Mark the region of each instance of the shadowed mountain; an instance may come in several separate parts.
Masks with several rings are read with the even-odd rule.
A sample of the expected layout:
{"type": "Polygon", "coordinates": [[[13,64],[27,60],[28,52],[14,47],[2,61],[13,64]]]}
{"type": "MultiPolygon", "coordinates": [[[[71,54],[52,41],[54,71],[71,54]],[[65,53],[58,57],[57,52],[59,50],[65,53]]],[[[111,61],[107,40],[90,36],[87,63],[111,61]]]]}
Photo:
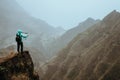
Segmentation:
{"type": "Polygon", "coordinates": [[[101,21],[85,31],[76,36],[67,46],[67,47],[60,51],[58,56],[54,58],[51,62],[48,63],[48,68],[45,75],[44,76],[43,80],[119,80],[120,78],[120,38],[120,13],[115,11],[114,11],[109,14],[101,21]]]}

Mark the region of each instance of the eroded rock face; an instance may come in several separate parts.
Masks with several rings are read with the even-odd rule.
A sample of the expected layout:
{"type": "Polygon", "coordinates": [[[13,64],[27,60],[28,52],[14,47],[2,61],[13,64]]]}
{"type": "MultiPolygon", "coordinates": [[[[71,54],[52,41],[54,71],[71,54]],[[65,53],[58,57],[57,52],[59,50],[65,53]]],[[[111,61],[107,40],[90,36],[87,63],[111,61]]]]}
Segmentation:
{"type": "Polygon", "coordinates": [[[9,55],[6,57],[0,58],[0,80],[39,80],[39,76],[38,75],[34,73],[34,65],[31,57],[28,51],[24,51],[23,53],[13,53],[9,55]]]}

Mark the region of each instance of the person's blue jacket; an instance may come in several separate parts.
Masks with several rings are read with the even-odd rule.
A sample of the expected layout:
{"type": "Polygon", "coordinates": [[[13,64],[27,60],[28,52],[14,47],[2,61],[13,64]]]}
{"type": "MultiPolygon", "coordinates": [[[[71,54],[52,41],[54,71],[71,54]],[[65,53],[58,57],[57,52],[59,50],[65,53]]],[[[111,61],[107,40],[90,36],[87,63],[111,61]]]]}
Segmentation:
{"type": "Polygon", "coordinates": [[[16,35],[19,35],[21,38],[21,42],[24,37],[26,39],[28,36],[28,34],[23,33],[22,30],[18,30],[16,35]]]}

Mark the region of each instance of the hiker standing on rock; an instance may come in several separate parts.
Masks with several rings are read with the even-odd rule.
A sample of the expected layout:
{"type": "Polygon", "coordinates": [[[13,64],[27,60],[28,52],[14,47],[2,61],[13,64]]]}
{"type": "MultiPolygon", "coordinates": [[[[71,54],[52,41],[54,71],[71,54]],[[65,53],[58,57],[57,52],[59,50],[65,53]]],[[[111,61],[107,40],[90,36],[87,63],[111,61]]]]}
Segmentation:
{"type": "Polygon", "coordinates": [[[18,30],[16,34],[16,39],[17,45],[17,49],[18,53],[21,46],[21,52],[23,52],[23,43],[22,39],[25,38],[25,40],[28,36],[28,34],[24,32],[21,31],[23,30],[18,30]]]}

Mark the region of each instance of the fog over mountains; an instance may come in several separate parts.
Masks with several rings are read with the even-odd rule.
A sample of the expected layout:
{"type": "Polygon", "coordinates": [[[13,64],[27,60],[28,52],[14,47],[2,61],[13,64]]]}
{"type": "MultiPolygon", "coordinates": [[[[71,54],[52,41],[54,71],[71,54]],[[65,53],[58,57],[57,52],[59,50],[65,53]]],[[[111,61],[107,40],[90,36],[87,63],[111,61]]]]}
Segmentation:
{"type": "Polygon", "coordinates": [[[6,46],[14,44],[14,38],[18,29],[22,29],[24,31],[29,33],[30,37],[29,36],[28,46],[32,44],[33,47],[37,47],[36,44],[39,45],[39,48],[40,49],[44,52],[43,45],[44,47],[47,43],[45,42],[49,42],[48,43],[54,38],[56,38],[56,37],[61,35],[65,30],[61,28],[55,28],[44,21],[42,20],[31,17],[23,8],[19,6],[15,0],[9,1],[11,0],[1,0],[0,3],[0,12],[1,10],[0,17],[0,34],[3,34],[0,37],[1,43],[0,41],[1,45],[0,47],[6,46]],[[37,39],[37,43],[36,41],[37,39]]]}
{"type": "MultiPolygon", "coordinates": [[[[11,52],[17,53],[16,52],[16,44],[15,40],[16,32],[18,29],[22,29],[24,32],[28,32],[29,36],[28,39],[23,41],[24,43],[24,49],[30,51],[24,54],[32,55],[31,56],[33,61],[30,62],[34,64],[31,69],[35,69],[35,70],[40,77],[41,80],[119,80],[120,78],[120,46],[120,36],[119,38],[120,32],[120,13],[115,10],[110,13],[102,20],[96,20],[90,17],[73,28],[66,31],[62,27],[58,27],[56,28],[52,26],[46,22],[40,19],[37,19],[31,16],[21,7],[19,5],[15,0],[1,0],[0,3],[0,56],[0,60],[11,52]]],[[[18,61],[22,59],[22,63],[29,64],[29,60],[31,58],[27,59],[23,57],[23,56],[19,58],[20,54],[17,55],[18,64],[23,65],[18,61]],[[24,63],[24,59],[28,60],[26,63],[24,63]]],[[[27,72],[27,68],[28,67],[24,66],[24,71],[27,72]]],[[[11,64],[13,70],[14,72],[14,67],[15,68],[13,64],[11,64]]],[[[1,73],[1,68],[0,70],[0,75],[1,73]]],[[[29,79],[25,79],[23,80],[27,80],[29,79]]],[[[15,57],[14,55],[13,60],[15,57]]],[[[17,71],[16,74],[18,75],[17,71]]],[[[14,59],[13,62],[14,64],[14,59]]],[[[19,79],[22,80],[24,79],[19,79]]]]}

